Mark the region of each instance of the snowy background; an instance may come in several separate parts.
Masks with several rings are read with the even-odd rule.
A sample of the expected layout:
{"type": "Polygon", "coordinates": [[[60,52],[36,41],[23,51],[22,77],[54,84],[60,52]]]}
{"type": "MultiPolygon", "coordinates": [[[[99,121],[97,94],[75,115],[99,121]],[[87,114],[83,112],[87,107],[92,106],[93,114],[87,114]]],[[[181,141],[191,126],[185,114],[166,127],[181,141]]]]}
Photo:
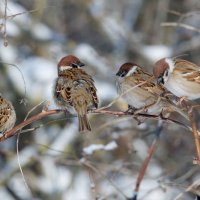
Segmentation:
{"type": "MultiPolygon", "coordinates": [[[[121,64],[128,61],[137,63],[143,66],[147,71],[152,72],[153,63],[162,57],[186,54],[184,57],[200,65],[200,11],[200,2],[196,0],[157,0],[153,1],[143,0],[47,0],[8,0],[7,8],[5,13],[6,0],[0,0],[0,91],[2,95],[12,101],[17,113],[17,124],[23,121],[29,110],[44,101],[50,101],[50,109],[56,108],[52,98],[52,90],[56,76],[58,62],[62,56],[73,54],[79,57],[86,65],[85,70],[94,77],[100,100],[100,106],[104,106],[117,97],[115,82],[115,75],[121,64]],[[195,31],[177,27],[165,27],[160,25],[164,22],[172,22],[183,23],[195,27],[195,31]],[[24,98],[28,99],[26,105],[19,103],[24,98]],[[16,67],[17,65],[24,77],[24,81],[19,71],[16,67]],[[24,92],[26,86],[26,98],[24,92]]],[[[77,129],[77,118],[60,114],[45,118],[25,128],[40,127],[33,131],[20,135],[19,148],[19,159],[24,175],[25,183],[20,172],[16,150],[16,136],[0,143],[0,199],[11,200],[17,199],[22,200],[28,199],[41,200],[90,200],[94,199],[109,200],[122,200],[132,196],[137,176],[147,154],[148,148],[153,140],[157,122],[149,119],[139,126],[133,118],[118,118],[113,116],[90,114],[90,120],[94,131],[86,134],[80,134],[77,129]]],[[[160,140],[146,173],[139,192],[139,200],[168,200],[175,199],[188,200],[196,198],[191,192],[184,192],[187,187],[200,179],[200,172],[199,167],[193,165],[192,161],[195,155],[194,141],[190,132],[176,125],[165,124],[160,140]],[[183,192],[182,196],[177,198],[183,192]]],[[[127,110],[127,105],[123,100],[119,100],[113,105],[112,110],[127,110]]],[[[41,112],[43,106],[39,105],[31,115],[41,112]]]]}

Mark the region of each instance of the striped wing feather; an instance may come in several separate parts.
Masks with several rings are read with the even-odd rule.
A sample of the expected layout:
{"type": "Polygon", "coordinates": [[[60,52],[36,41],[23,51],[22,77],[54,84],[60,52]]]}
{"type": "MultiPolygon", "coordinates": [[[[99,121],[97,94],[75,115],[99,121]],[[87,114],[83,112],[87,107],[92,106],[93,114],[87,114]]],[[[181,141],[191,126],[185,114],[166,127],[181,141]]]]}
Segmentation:
{"type": "Polygon", "coordinates": [[[188,81],[193,81],[200,84],[200,67],[195,64],[185,60],[179,59],[177,59],[175,63],[176,67],[177,68],[179,72],[181,72],[184,78],[188,81]]]}

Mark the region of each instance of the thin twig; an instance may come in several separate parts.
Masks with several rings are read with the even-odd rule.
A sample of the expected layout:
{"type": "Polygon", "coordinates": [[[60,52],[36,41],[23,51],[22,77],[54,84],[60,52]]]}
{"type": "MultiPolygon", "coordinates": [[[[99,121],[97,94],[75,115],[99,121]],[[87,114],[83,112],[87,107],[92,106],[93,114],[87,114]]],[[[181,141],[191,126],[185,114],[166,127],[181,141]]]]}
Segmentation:
{"type": "Polygon", "coordinates": [[[182,197],[185,193],[189,192],[193,193],[197,195],[200,195],[200,191],[196,188],[195,189],[195,185],[197,188],[200,184],[200,180],[198,179],[194,182],[192,183],[188,186],[187,186],[183,184],[179,184],[181,183],[185,183],[183,182],[185,181],[192,177],[195,173],[199,171],[199,166],[197,166],[193,168],[186,173],[186,177],[185,178],[185,174],[172,182],[166,181],[168,182],[159,181],[162,185],[167,186],[174,188],[176,187],[180,189],[184,189],[184,191],[178,194],[173,200],[177,200],[182,199],[182,197]],[[177,182],[181,182],[179,183],[177,182]],[[187,174],[188,173],[190,174],[187,174]]]}
{"type": "Polygon", "coordinates": [[[47,116],[59,113],[60,112],[62,111],[58,109],[56,110],[54,110],[44,111],[32,117],[31,117],[25,121],[24,121],[18,125],[14,127],[14,128],[7,132],[2,136],[0,138],[0,142],[5,140],[10,137],[14,136],[17,132],[18,131],[24,127],[40,119],[45,117],[46,116],[47,116]]]}
{"type": "Polygon", "coordinates": [[[193,163],[196,164],[200,165],[200,145],[198,133],[194,117],[193,116],[193,108],[192,106],[188,112],[188,116],[191,122],[192,128],[193,131],[192,131],[194,139],[194,141],[196,149],[197,157],[194,161],[193,163]]]}
{"type": "Polygon", "coordinates": [[[167,10],[167,12],[173,14],[177,16],[180,16],[180,20],[178,21],[181,21],[185,18],[195,15],[200,14],[200,12],[198,11],[193,11],[185,13],[183,13],[173,10],[167,10]]]}
{"type": "Polygon", "coordinates": [[[93,164],[88,161],[86,161],[82,163],[83,165],[84,166],[85,166],[91,169],[95,172],[106,178],[109,183],[125,198],[123,199],[128,199],[121,189],[116,186],[111,179],[104,174],[100,169],[101,168],[98,168],[92,165],[93,164]]]}
{"type": "Polygon", "coordinates": [[[169,10],[167,9],[166,11],[171,14],[177,15],[178,16],[182,16],[183,14],[182,13],[175,10],[169,10]]]}
{"type": "Polygon", "coordinates": [[[17,16],[30,13],[35,12],[40,10],[38,9],[34,9],[32,10],[26,11],[19,13],[11,15],[9,15],[8,14],[7,19],[12,19],[16,17],[17,16]]]}
{"type": "Polygon", "coordinates": [[[131,119],[134,117],[130,116],[126,116],[128,117],[118,118],[116,120],[116,118],[113,120],[109,120],[109,121],[104,123],[93,131],[96,133],[97,133],[104,129],[108,127],[111,127],[112,126],[131,119]]]}
{"type": "Polygon", "coordinates": [[[23,82],[24,86],[24,97],[20,102],[20,103],[24,103],[26,106],[26,92],[27,94],[26,88],[26,84],[24,76],[20,68],[20,67],[15,64],[5,62],[1,61],[0,60],[0,64],[1,62],[2,64],[14,67],[20,72],[23,82]]]}
{"type": "MultiPolygon", "coordinates": [[[[22,176],[23,181],[26,187],[31,194],[32,194],[32,192],[28,184],[24,175],[20,160],[19,151],[19,144],[20,136],[22,129],[20,129],[17,135],[16,148],[17,155],[17,159],[19,167],[20,172],[22,176]]],[[[43,103],[45,103],[43,102],[45,101],[41,102],[32,108],[27,114],[24,119],[24,121],[26,121],[28,117],[31,113],[32,112],[39,106],[43,103]]]]}
{"type": "Polygon", "coordinates": [[[191,127],[178,121],[171,118],[165,117],[162,115],[153,115],[144,113],[130,114],[120,111],[104,110],[103,111],[100,107],[100,109],[93,110],[92,113],[105,114],[114,115],[119,117],[120,116],[132,116],[137,118],[138,117],[142,117],[146,119],[149,119],[160,120],[160,119],[167,122],[174,123],[183,127],[191,131],[192,131],[191,127]]]}
{"type": "Polygon", "coordinates": [[[191,26],[189,25],[184,23],[170,22],[165,22],[161,23],[161,26],[166,27],[180,27],[193,31],[200,33],[200,29],[196,28],[197,27],[191,26]]]}
{"type": "Polygon", "coordinates": [[[186,109],[188,114],[188,117],[192,127],[191,128],[193,134],[194,142],[196,148],[196,152],[197,156],[193,161],[193,164],[197,164],[200,165],[200,145],[199,136],[199,132],[197,128],[196,123],[194,118],[193,113],[194,108],[199,107],[199,105],[190,106],[187,101],[179,99],[183,102],[181,104],[184,109],[186,109]]]}
{"type": "Polygon", "coordinates": [[[107,105],[102,107],[98,109],[99,111],[102,110],[109,108],[114,104],[122,97],[126,94],[138,87],[139,87],[145,84],[149,81],[152,81],[150,80],[155,78],[153,77],[145,81],[143,81],[140,83],[132,87],[119,95],[112,101],[107,105]]]}

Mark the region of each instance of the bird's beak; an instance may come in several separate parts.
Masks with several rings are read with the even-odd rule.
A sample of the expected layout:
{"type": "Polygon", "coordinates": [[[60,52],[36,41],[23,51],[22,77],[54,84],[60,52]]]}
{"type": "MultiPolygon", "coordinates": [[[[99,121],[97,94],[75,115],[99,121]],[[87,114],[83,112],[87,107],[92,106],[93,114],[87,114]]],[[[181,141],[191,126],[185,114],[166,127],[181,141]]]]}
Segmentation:
{"type": "Polygon", "coordinates": [[[85,64],[81,62],[80,61],[78,65],[80,66],[78,67],[81,67],[85,66],[85,64]]]}
{"type": "Polygon", "coordinates": [[[121,74],[119,70],[116,74],[116,76],[121,76],[119,75],[121,74]]]}
{"type": "Polygon", "coordinates": [[[116,76],[123,77],[125,74],[125,72],[119,71],[116,73],[116,76]]]}
{"type": "Polygon", "coordinates": [[[164,84],[164,80],[163,77],[159,77],[157,80],[157,83],[160,84],[164,84]]]}

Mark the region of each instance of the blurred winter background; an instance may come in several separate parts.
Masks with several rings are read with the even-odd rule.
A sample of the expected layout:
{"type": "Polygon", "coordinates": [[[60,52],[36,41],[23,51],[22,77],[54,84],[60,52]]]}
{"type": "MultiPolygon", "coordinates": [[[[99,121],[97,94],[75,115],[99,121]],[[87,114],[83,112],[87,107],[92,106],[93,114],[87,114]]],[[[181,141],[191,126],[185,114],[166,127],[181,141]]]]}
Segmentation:
{"type": "MultiPolygon", "coordinates": [[[[17,114],[17,124],[23,121],[29,110],[44,101],[50,101],[50,110],[55,108],[52,97],[52,89],[57,70],[56,65],[61,57],[68,54],[73,54],[77,56],[87,65],[86,70],[94,77],[102,107],[117,97],[115,85],[115,74],[121,64],[127,61],[132,61],[144,66],[148,71],[152,73],[152,65],[157,59],[167,56],[186,54],[185,58],[200,65],[200,0],[122,0],[7,0],[0,0],[0,92],[14,103],[17,114]],[[13,64],[18,66],[24,76],[27,93],[26,97],[27,101],[26,105],[19,103],[24,97],[24,84],[21,74],[13,64]],[[193,31],[179,26],[185,24],[193,31]],[[169,27],[163,22],[174,22],[169,27]]],[[[136,179],[149,147],[155,136],[156,122],[152,120],[147,120],[139,127],[134,119],[94,114],[90,114],[90,119],[93,131],[87,134],[80,134],[77,129],[77,119],[63,114],[44,118],[25,128],[37,128],[33,131],[20,135],[19,146],[19,160],[24,174],[25,184],[19,168],[16,150],[16,136],[0,143],[0,199],[11,200],[15,199],[20,200],[30,199],[45,200],[88,200],[93,199],[120,200],[132,196],[136,179]]],[[[195,152],[192,134],[179,126],[165,123],[158,147],[156,149],[141,186],[138,199],[145,200],[177,199],[186,200],[195,199],[193,192],[184,192],[187,187],[200,179],[199,167],[192,164],[195,152]],[[182,196],[177,198],[183,192],[182,196]]],[[[116,110],[126,110],[127,106],[124,101],[120,100],[111,109],[116,110]]],[[[41,112],[43,106],[39,105],[31,115],[41,112]]]]}

